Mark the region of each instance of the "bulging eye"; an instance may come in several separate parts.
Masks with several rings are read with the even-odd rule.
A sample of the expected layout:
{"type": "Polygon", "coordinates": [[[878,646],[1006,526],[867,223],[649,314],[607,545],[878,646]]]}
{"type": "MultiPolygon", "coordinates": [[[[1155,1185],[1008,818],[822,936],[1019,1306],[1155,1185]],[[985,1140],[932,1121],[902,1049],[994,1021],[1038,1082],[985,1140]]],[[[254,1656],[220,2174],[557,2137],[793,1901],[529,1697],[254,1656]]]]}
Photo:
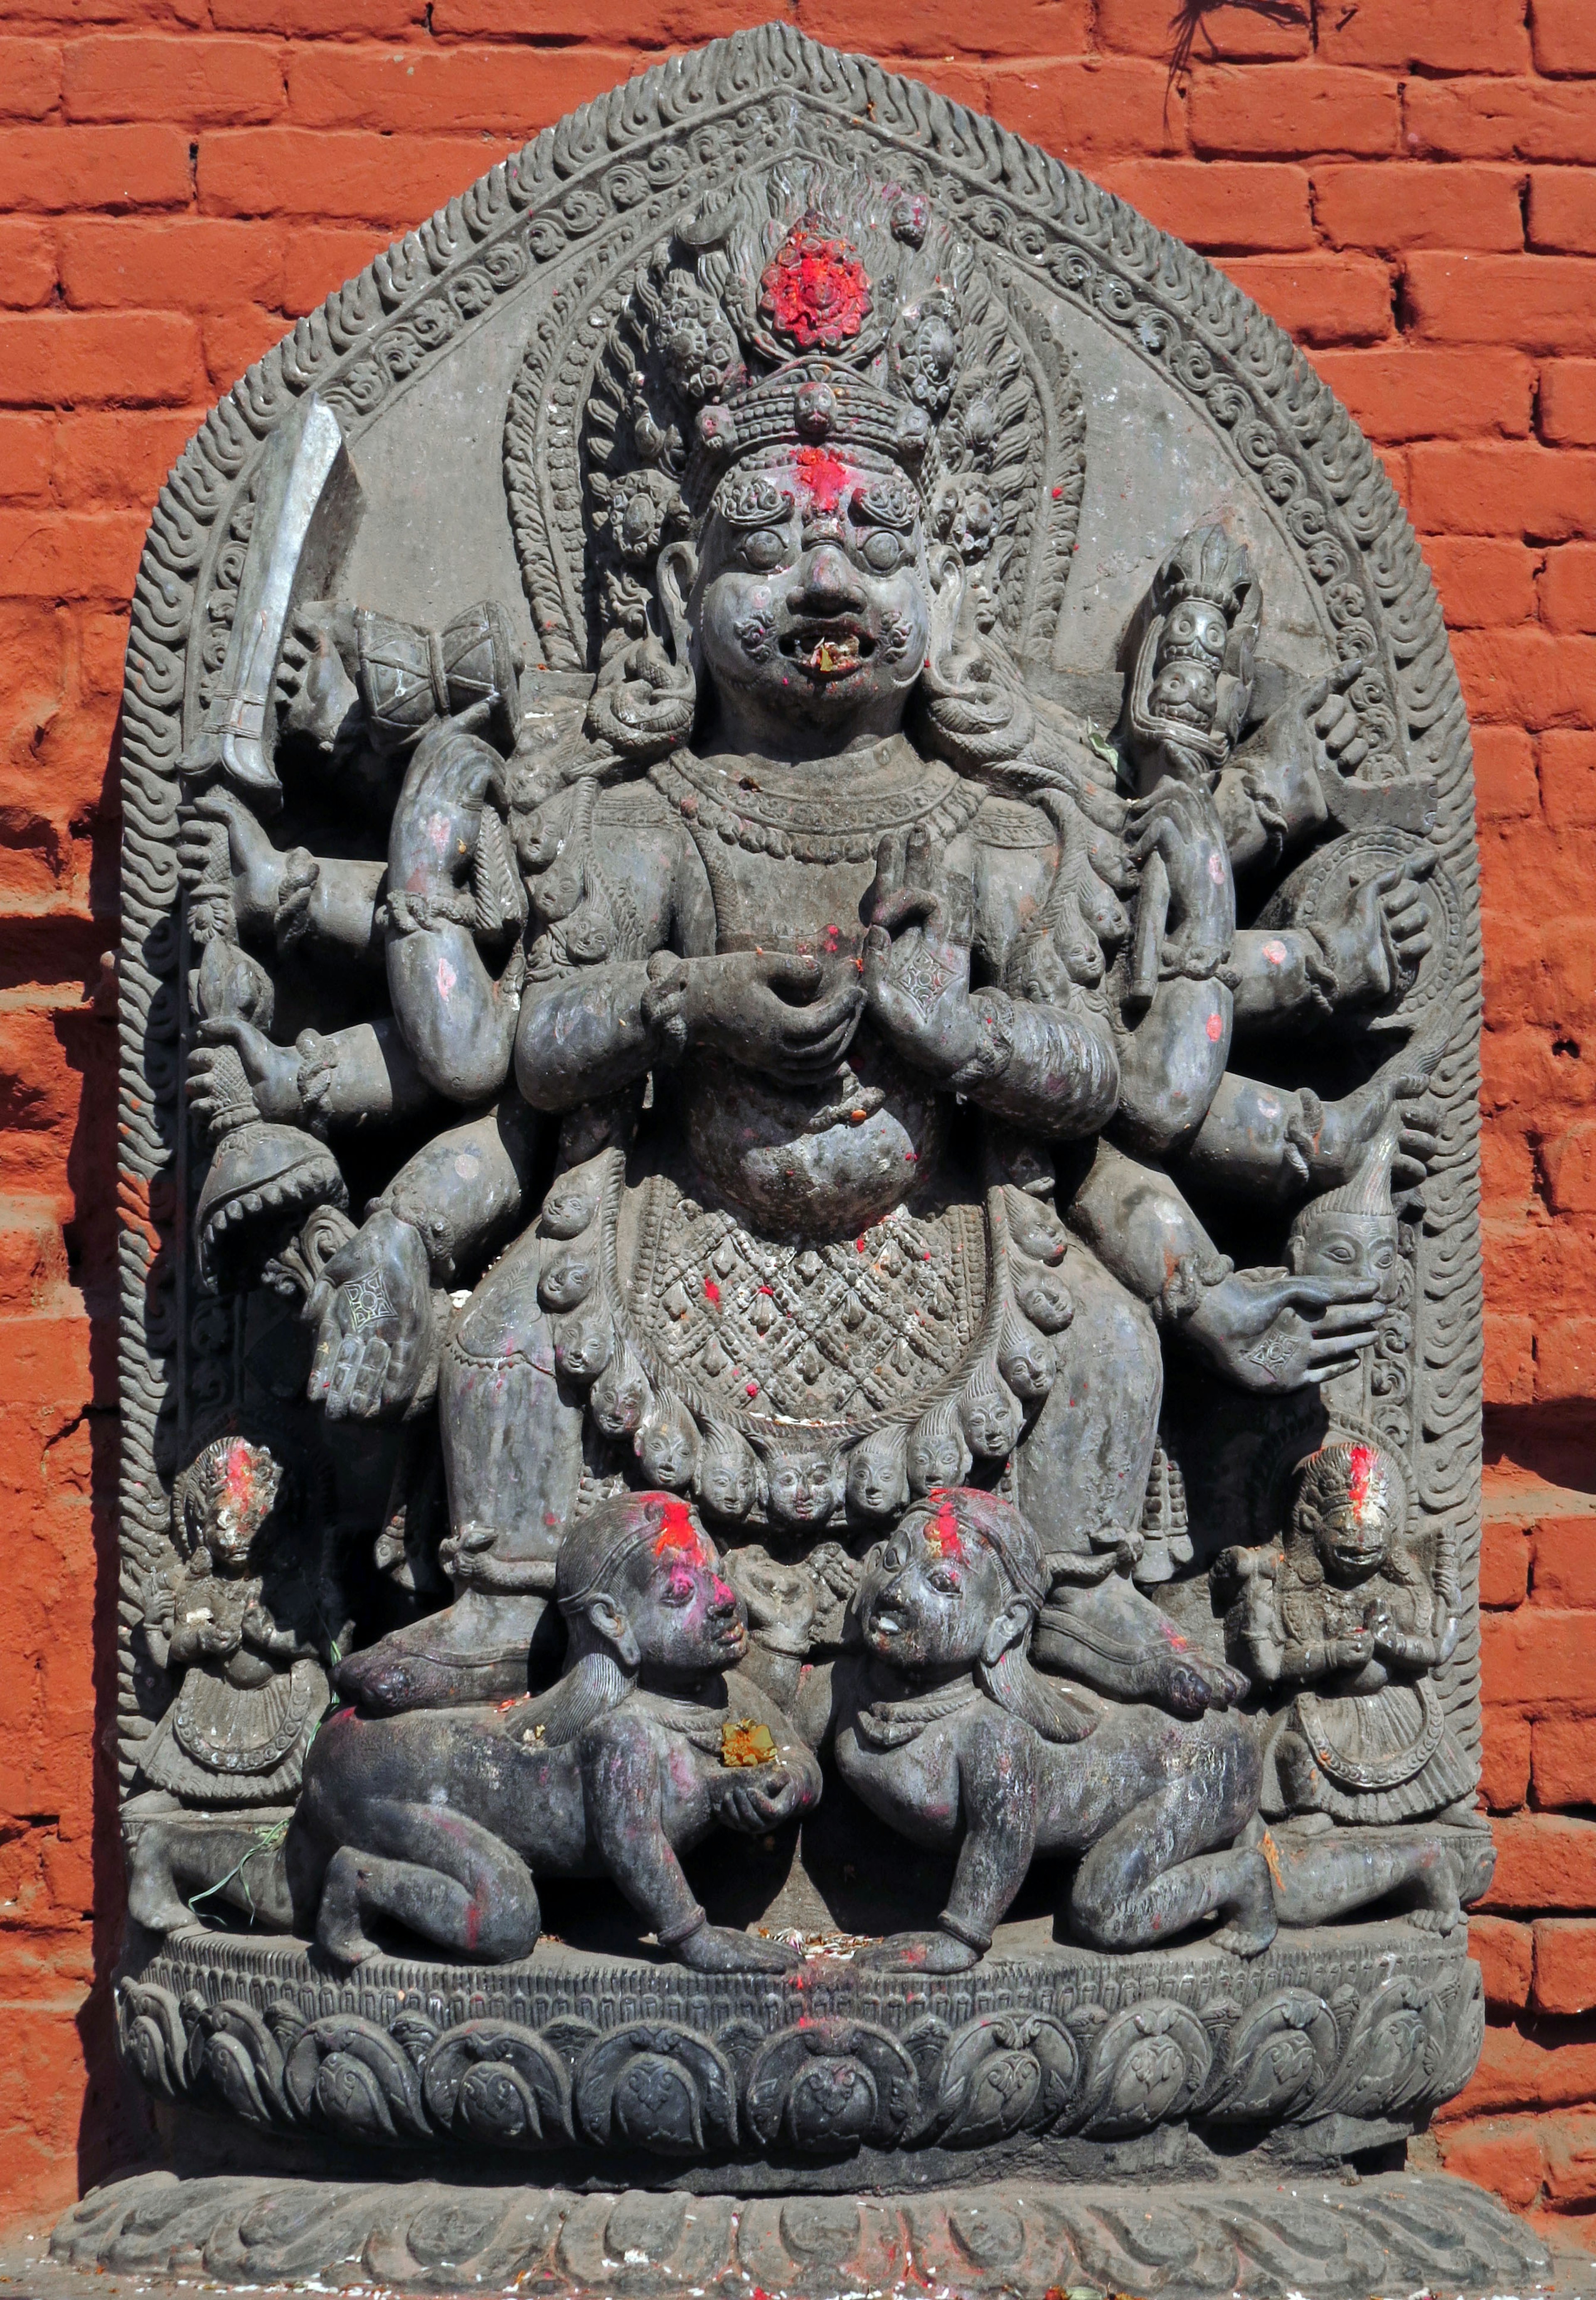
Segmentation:
{"type": "Polygon", "coordinates": [[[862,556],[873,571],[888,574],[898,567],[907,554],[909,546],[907,538],[886,529],[876,529],[867,533],[861,546],[862,556]]]}
{"type": "Polygon", "coordinates": [[[743,535],[740,545],[740,556],[748,566],[760,571],[768,571],[782,564],[789,555],[787,538],[775,529],[758,529],[743,535]]]}
{"type": "Polygon", "coordinates": [[[931,1588],[939,1594],[950,1596],[957,1594],[960,1585],[957,1576],[944,1568],[932,1572],[928,1577],[931,1588]]]}

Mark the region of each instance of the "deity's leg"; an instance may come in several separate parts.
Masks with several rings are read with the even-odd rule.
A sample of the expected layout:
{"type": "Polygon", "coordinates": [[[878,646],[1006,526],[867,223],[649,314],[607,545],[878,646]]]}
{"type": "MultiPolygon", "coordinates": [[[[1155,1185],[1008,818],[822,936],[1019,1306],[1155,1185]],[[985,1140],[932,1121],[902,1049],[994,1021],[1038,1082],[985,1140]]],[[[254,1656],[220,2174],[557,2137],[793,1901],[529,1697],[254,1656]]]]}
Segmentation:
{"type": "Polygon", "coordinates": [[[1256,1803],[1259,1769],[1256,1747],[1247,1721],[1229,1716],[1209,1719],[1202,1729],[1206,1763],[1178,1773],[1142,1799],[1084,1854],[1070,1891],[1069,1913],[1074,1929],[1092,1946],[1123,1951],[1160,1946],[1216,1909],[1228,1912],[1231,1921],[1214,1937],[1216,1943],[1245,1956],[1259,1954],[1271,1941],[1276,1926],[1268,1869],[1261,1852],[1237,1846],[1217,1852],[1245,1825],[1256,1803]]]}
{"type": "Polygon", "coordinates": [[[555,1674],[561,1649],[557,1621],[547,1606],[559,1538],[577,1499],[583,1462],[581,1410],[556,1374],[551,1328],[537,1297],[542,1242],[530,1233],[512,1246],[483,1279],[450,1329],[441,1354],[438,1406],[449,1503],[450,1535],[440,1558],[456,1589],[453,1604],[393,1634],[340,1664],[338,1690],[369,1710],[389,1712],[514,1697],[555,1674]]]}
{"type": "Polygon", "coordinates": [[[1058,1377],[1017,1454],[1018,1504],[1040,1533],[1046,1551],[1090,1554],[1093,1537],[1115,1529],[1132,1533],[1140,1524],[1157,1432],[1163,1379],[1162,1355],[1157,1329],[1148,1309],[1107,1271],[1087,1246],[1073,1243],[1062,1271],[1075,1309],[1072,1324],[1057,1339],[1058,1377]]]}
{"type": "Polygon", "coordinates": [[[380,1952],[365,1930],[366,1919],[375,1916],[394,1920],[425,1939],[486,1962],[503,1962],[531,1954],[540,1930],[540,1908],[532,1879],[518,1855],[487,1829],[455,1812],[422,1804],[373,1798],[361,1809],[362,1847],[344,1846],[334,1854],[325,1871],[316,1925],[316,1942],[330,1958],[347,1967],[380,1952]]]}
{"type": "Polygon", "coordinates": [[[1290,1823],[1271,1829],[1261,1842],[1274,1880],[1274,1901],[1281,1923],[1290,1927],[1331,1923],[1394,1893],[1403,1896],[1412,1921],[1425,1929],[1449,1933],[1459,1920],[1463,1863],[1455,1847],[1436,1833],[1375,1829],[1335,1829],[1308,1837],[1290,1823]]]}
{"type": "Polygon", "coordinates": [[[164,1934],[203,1929],[205,1918],[230,1909],[247,1916],[252,1925],[267,1931],[288,1932],[294,1922],[281,1847],[272,1833],[280,1836],[280,1815],[209,1816],[177,1812],[144,1819],[131,1835],[129,1847],[128,1904],[131,1917],[148,1929],[164,1934]]]}

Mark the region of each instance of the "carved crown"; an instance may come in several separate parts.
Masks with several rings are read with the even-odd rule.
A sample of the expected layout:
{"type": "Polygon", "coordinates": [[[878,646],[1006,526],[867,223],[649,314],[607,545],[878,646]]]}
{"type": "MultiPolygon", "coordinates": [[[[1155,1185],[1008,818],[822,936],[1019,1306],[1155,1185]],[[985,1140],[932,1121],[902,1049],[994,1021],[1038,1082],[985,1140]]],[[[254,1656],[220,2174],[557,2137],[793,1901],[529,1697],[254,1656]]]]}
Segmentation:
{"type": "Polygon", "coordinates": [[[666,542],[695,534],[727,472],[781,446],[849,452],[909,481],[931,534],[953,544],[978,572],[1016,652],[1046,654],[1067,571],[1081,493],[1082,404],[1071,361],[1043,310],[915,186],[871,181],[856,168],[793,158],[708,196],[681,216],[624,279],[574,281],[526,355],[506,420],[506,486],[526,588],[549,670],[596,669],[610,652],[653,628],[652,563],[666,542]]]}

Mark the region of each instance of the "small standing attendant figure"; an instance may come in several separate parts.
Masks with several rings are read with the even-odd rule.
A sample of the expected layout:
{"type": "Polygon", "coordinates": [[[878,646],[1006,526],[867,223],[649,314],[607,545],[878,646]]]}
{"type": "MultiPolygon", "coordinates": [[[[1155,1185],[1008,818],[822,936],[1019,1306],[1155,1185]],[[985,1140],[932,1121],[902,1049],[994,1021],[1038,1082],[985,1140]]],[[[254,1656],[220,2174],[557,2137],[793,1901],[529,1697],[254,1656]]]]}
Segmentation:
{"type": "Polygon", "coordinates": [[[1366,1442],[1330,1444],[1306,1459],[1282,1552],[1230,1552],[1223,1562],[1240,1589],[1229,1617],[1230,1635],[1256,1686],[1299,1688],[1267,1729],[1261,1810],[1266,1818],[1318,1816],[1318,1825],[1403,1822],[1434,1816],[1473,1826],[1476,1767],[1454,1738],[1430,1674],[1456,1647],[1462,1608],[1453,1547],[1442,1535],[1431,1579],[1406,1538],[1406,1496],[1399,1466],[1391,1456],[1366,1442]]]}
{"type": "Polygon", "coordinates": [[[180,1690],[141,1752],[140,1769],[146,1786],[172,1793],[185,1806],[210,1811],[291,1803],[300,1786],[305,1754],[330,1701],[328,1662],[337,1629],[323,1616],[322,1594],[279,1540],[284,1470],[268,1448],[242,1436],[227,1434],[206,1445],[180,1476],[174,1492],[174,1521],[185,1562],[175,1574],[154,1576],[146,1595],[146,1634],[155,1662],[182,1677],[180,1690]]]}

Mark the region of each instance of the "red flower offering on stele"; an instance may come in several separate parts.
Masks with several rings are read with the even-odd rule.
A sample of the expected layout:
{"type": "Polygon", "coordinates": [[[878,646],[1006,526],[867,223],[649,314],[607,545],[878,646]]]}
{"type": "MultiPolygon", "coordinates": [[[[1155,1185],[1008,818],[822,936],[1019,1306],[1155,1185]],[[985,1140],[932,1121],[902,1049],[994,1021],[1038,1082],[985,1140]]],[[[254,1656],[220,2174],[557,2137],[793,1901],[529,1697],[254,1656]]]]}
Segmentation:
{"type": "Polygon", "coordinates": [[[835,348],[857,335],[872,307],[868,275],[848,241],[823,237],[801,225],[790,235],[761,277],[761,312],[770,325],[803,350],[835,348]]]}

